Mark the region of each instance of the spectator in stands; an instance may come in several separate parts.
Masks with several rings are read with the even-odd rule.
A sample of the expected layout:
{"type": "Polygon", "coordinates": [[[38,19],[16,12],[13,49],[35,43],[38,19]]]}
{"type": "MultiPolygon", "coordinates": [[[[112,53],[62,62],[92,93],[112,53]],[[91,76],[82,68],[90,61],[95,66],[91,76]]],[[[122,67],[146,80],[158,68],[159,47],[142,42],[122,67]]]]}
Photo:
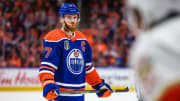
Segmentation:
{"type": "MultiPolygon", "coordinates": [[[[47,31],[54,28],[59,26],[56,21],[59,19],[57,12],[62,1],[60,0],[49,0],[51,1],[43,0],[24,0],[26,1],[18,0],[1,0],[0,3],[0,43],[1,41],[0,51],[1,61],[4,65],[0,67],[6,67],[4,66],[11,67],[38,67],[39,62],[42,55],[42,43],[41,41],[47,31]],[[1,34],[3,30],[4,34],[1,34]]],[[[82,29],[81,28],[82,32],[86,34],[93,51],[94,65],[97,66],[104,66],[102,67],[111,66],[127,66],[126,60],[128,56],[128,50],[135,38],[135,37],[129,29],[128,22],[126,19],[126,0],[111,0],[113,1],[105,0],[102,1],[94,0],[89,3],[89,7],[90,16],[88,17],[90,27],[82,29]]]]}

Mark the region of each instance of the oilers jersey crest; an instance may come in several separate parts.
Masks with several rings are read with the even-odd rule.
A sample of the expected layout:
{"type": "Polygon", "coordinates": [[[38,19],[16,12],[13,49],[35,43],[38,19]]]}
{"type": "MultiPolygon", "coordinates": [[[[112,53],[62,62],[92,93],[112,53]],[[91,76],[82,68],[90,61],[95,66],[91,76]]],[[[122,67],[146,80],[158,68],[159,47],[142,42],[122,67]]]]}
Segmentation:
{"type": "Polygon", "coordinates": [[[77,74],[81,74],[83,70],[84,66],[84,62],[83,53],[82,55],[81,50],[77,49],[73,49],[68,53],[66,61],[68,69],[70,72],[76,75],[77,74]]]}
{"type": "MultiPolygon", "coordinates": [[[[66,34],[59,29],[55,29],[48,33],[45,37],[43,41],[44,45],[44,52],[43,59],[42,57],[39,73],[41,83],[42,82],[48,80],[54,80],[59,87],[60,91],[65,90],[84,90],[85,88],[86,82],[87,82],[92,85],[92,86],[101,82],[100,78],[97,74],[92,64],[92,51],[89,44],[84,36],[81,32],[77,31],[74,32],[75,36],[73,40],[67,36],[66,35],[66,34]],[[95,81],[94,79],[93,81],[92,77],[96,77],[95,81]],[[91,75],[95,75],[96,76],[91,76],[91,75]]],[[[71,101],[73,100],[68,100],[70,96],[72,96],[74,100],[73,101],[84,101],[84,95],[80,94],[69,95],[67,94],[61,94],[63,101],[71,101]]]]}

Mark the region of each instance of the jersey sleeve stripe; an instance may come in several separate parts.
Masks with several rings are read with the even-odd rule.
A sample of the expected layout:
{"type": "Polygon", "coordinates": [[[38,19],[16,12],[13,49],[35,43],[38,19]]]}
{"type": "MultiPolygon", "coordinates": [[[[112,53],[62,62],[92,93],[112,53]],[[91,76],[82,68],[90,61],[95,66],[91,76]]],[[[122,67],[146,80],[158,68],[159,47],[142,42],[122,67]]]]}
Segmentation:
{"type": "Polygon", "coordinates": [[[54,75],[53,75],[49,73],[40,73],[39,76],[41,82],[43,82],[47,80],[48,79],[54,80],[54,75]]]}
{"type": "Polygon", "coordinates": [[[42,84],[43,89],[47,84],[53,83],[51,84],[55,84],[54,80],[47,80],[49,81],[44,81],[42,84]]]}
{"type": "Polygon", "coordinates": [[[40,68],[40,72],[42,70],[49,70],[53,72],[55,72],[54,68],[53,68],[46,66],[41,66],[40,68]]]}
{"type": "Polygon", "coordinates": [[[54,73],[48,70],[43,70],[39,72],[39,74],[44,73],[51,73],[49,74],[54,75],[54,73]]]}
{"type": "Polygon", "coordinates": [[[87,70],[91,69],[92,67],[92,65],[89,65],[91,66],[84,68],[87,70]]]}
{"type": "Polygon", "coordinates": [[[86,63],[86,66],[88,66],[92,65],[92,61],[91,63],[86,63]]]}
{"type": "Polygon", "coordinates": [[[91,72],[96,68],[92,67],[91,69],[87,70],[86,69],[86,74],[90,73],[91,72]]]}
{"type": "Polygon", "coordinates": [[[44,65],[42,64],[47,65],[55,69],[56,70],[59,68],[55,65],[51,63],[47,62],[41,62],[41,65],[44,65]]]}
{"type": "Polygon", "coordinates": [[[44,71],[49,71],[53,73],[54,73],[52,70],[44,68],[43,68],[39,70],[39,72],[44,71]]]}

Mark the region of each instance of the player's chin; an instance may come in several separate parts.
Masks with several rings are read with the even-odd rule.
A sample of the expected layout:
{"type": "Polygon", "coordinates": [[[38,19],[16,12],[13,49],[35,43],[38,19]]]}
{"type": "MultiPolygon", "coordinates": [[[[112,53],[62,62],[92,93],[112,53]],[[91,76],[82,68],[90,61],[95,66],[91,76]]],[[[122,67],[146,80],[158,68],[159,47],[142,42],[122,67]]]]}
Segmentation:
{"type": "Polygon", "coordinates": [[[75,25],[74,27],[70,27],[69,30],[74,31],[78,30],[77,29],[77,27],[75,25]]]}

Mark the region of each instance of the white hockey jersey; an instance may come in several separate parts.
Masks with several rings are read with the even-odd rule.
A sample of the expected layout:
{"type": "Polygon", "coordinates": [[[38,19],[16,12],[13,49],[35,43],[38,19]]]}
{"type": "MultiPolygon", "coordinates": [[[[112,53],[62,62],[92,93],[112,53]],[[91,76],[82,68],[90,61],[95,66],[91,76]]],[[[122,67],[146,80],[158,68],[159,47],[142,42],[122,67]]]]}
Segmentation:
{"type": "Polygon", "coordinates": [[[146,101],[174,101],[173,96],[177,96],[178,93],[177,92],[180,88],[180,17],[176,17],[167,21],[148,32],[146,32],[137,38],[137,40],[134,45],[134,46],[131,51],[130,56],[130,66],[134,68],[136,71],[136,75],[139,86],[143,93],[145,100],[146,101]],[[173,88],[173,87],[177,87],[178,88],[173,88]],[[174,89],[173,91],[171,90],[174,89]],[[177,95],[172,95],[175,94],[177,95]],[[165,99],[167,100],[162,100],[165,99]]]}

